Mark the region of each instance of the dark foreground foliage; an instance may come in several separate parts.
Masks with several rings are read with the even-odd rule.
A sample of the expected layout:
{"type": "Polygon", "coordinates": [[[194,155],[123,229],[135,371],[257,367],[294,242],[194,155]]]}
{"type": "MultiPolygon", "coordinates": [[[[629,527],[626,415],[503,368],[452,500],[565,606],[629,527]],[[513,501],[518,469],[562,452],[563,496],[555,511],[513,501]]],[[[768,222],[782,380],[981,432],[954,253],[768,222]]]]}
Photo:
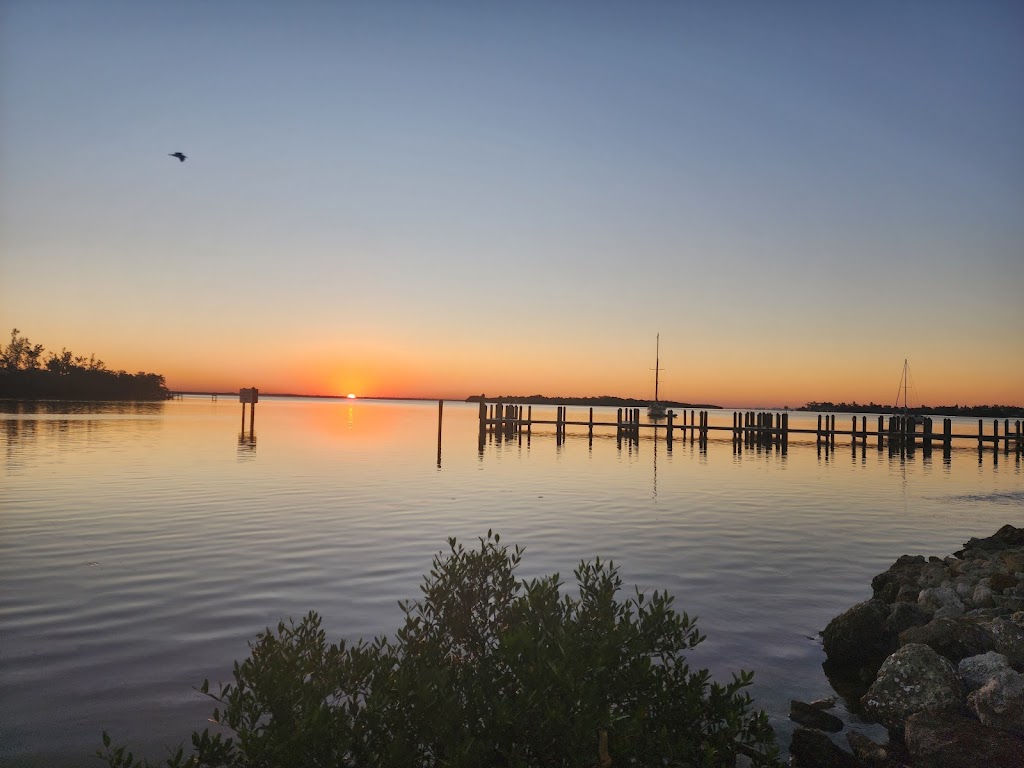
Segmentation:
{"type": "MultiPolygon", "coordinates": [[[[575,572],[579,594],[561,595],[559,575],[524,582],[513,576],[523,550],[509,552],[490,531],[471,552],[450,538],[450,553],[436,556],[418,601],[401,604],[406,620],[393,641],[380,636],[371,642],[328,644],[315,612],[257,636],[248,659],[234,667],[233,682],[212,693],[206,681],[200,689],[218,704],[211,719],[218,727],[193,734],[191,755],[180,749],[165,765],[295,768],[317,766],[735,766],[737,755],[747,755],[752,766],[779,766],[773,735],[764,712],[754,710],[747,692],[753,674],[741,672],[725,685],[711,681],[707,670],[690,670],[683,654],[703,640],[692,619],[673,610],[671,596],[657,592],[618,599],[622,582],[613,563],[583,562],[575,572]]],[[[111,768],[146,766],[103,734],[105,748],[97,753],[111,768]]]]}
{"type": "Polygon", "coordinates": [[[18,329],[13,329],[8,347],[0,346],[0,397],[22,399],[97,400],[165,400],[169,395],[163,375],[141,372],[135,374],[108,370],[104,362],[91,355],[88,359],[63,348],[60,354],[52,353],[44,359],[44,348],[38,344],[33,345],[18,329]]]}

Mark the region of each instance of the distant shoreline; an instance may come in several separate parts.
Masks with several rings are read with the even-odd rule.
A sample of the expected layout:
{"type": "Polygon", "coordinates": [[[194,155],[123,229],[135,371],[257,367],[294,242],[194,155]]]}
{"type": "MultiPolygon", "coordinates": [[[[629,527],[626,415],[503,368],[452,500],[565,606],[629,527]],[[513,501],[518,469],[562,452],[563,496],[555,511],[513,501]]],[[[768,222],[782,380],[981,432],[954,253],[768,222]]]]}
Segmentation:
{"type": "MultiPolygon", "coordinates": [[[[659,401],[668,408],[714,410],[761,410],[772,411],[872,414],[906,414],[916,416],[943,416],[985,418],[1024,419],[1024,407],[1002,404],[970,406],[951,405],[911,407],[905,410],[894,406],[874,403],[864,404],[853,403],[811,402],[799,407],[778,406],[734,407],[701,403],[667,401],[659,401]]],[[[441,400],[452,402],[496,402],[537,405],[567,405],[601,407],[646,407],[650,400],[609,396],[585,397],[557,397],[540,395],[491,397],[478,395],[472,395],[464,399],[448,398],[375,395],[358,397],[352,399],[367,401],[435,402],[441,400]]],[[[260,392],[260,396],[270,398],[299,398],[347,401],[346,395],[322,395],[295,393],[260,392]]],[[[237,397],[239,391],[202,391],[170,390],[165,400],[180,396],[237,397]]],[[[0,399],[27,400],[63,400],[69,402],[96,400],[90,397],[38,398],[2,395],[0,399]]],[[[149,401],[145,398],[107,398],[111,401],[149,401]]]]}

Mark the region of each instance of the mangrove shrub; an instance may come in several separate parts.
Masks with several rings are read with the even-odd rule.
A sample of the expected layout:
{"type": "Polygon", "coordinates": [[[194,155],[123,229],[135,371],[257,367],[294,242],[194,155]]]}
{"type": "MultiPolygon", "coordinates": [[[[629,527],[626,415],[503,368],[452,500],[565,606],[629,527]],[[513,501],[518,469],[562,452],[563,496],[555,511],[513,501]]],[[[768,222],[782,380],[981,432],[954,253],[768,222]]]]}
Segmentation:
{"type": "MultiPolygon", "coordinates": [[[[740,754],[753,766],[779,766],[773,734],[763,711],[755,711],[747,691],[753,674],[741,671],[725,684],[713,681],[708,671],[690,669],[684,654],[703,640],[692,618],[673,609],[673,598],[664,592],[621,596],[622,580],[612,562],[582,562],[575,572],[576,594],[567,593],[558,575],[522,581],[514,573],[523,555],[518,546],[512,552],[491,532],[471,551],[449,538],[449,552],[437,555],[417,601],[400,603],[405,622],[392,639],[329,644],[316,613],[269,628],[250,644],[250,658],[234,666],[233,681],[213,691],[205,680],[200,690],[214,700],[213,727],[193,734],[190,754],[181,748],[165,765],[294,768],[317,766],[665,766],[733,766],[740,754]]],[[[107,733],[99,754],[111,768],[142,767],[123,747],[114,748],[107,733]]]]}

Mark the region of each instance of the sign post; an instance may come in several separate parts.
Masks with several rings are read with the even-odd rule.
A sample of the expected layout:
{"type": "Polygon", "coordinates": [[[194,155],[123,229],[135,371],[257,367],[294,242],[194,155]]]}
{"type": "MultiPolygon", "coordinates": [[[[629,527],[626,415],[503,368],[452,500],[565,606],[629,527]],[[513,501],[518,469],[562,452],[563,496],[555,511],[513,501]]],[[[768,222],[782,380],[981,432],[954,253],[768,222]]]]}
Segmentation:
{"type": "Polygon", "coordinates": [[[245,420],[245,404],[250,404],[250,436],[253,434],[254,426],[255,405],[258,401],[258,389],[254,387],[252,388],[241,388],[239,391],[240,402],[242,405],[242,431],[244,434],[245,420]]]}

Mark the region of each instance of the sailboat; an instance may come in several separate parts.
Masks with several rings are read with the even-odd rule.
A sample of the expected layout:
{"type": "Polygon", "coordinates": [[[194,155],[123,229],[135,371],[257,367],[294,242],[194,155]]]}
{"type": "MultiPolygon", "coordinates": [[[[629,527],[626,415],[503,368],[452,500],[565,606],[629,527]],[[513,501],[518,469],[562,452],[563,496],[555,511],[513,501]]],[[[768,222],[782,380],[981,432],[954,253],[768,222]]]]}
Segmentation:
{"type": "Polygon", "coordinates": [[[659,401],[658,389],[660,368],[660,333],[656,337],[656,353],[655,384],[654,401],[649,404],[647,411],[649,418],[656,419],[664,418],[667,414],[667,410],[665,405],[659,401]]]}
{"type": "Polygon", "coordinates": [[[899,406],[900,394],[902,393],[903,399],[902,416],[910,422],[917,422],[917,417],[909,414],[908,397],[907,393],[909,381],[909,369],[908,360],[905,358],[901,381],[897,396],[895,409],[899,416],[899,406]]]}

